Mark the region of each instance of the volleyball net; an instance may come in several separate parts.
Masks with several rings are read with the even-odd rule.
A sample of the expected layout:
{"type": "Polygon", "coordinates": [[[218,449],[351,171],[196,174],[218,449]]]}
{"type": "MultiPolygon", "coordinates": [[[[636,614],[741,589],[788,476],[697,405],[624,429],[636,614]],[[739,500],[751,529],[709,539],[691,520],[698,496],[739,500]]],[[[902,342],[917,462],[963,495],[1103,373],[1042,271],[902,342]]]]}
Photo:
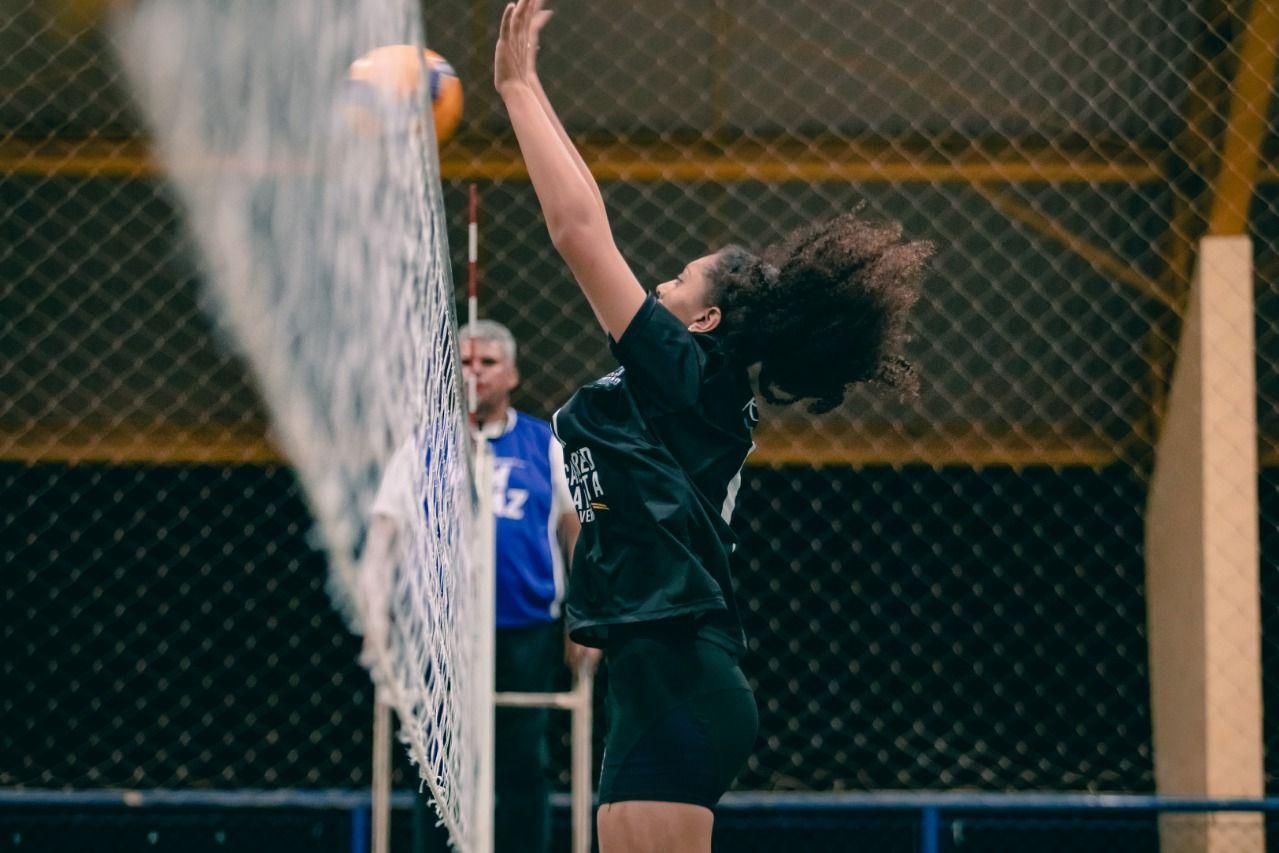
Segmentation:
{"type": "Polygon", "coordinates": [[[119,12],[114,23],[115,45],[172,185],[205,282],[204,299],[224,335],[247,362],[270,416],[272,433],[298,475],[314,521],[315,544],[327,557],[330,596],[350,627],[364,636],[364,663],[400,719],[400,737],[456,843],[471,850],[486,730],[481,724],[489,698],[481,628],[491,617],[474,542],[481,534],[460,374],[453,287],[427,83],[420,8],[402,0],[371,2],[145,0],[119,12]],[[415,44],[419,85],[372,92],[350,80],[350,65],[375,47],[415,44]]]}

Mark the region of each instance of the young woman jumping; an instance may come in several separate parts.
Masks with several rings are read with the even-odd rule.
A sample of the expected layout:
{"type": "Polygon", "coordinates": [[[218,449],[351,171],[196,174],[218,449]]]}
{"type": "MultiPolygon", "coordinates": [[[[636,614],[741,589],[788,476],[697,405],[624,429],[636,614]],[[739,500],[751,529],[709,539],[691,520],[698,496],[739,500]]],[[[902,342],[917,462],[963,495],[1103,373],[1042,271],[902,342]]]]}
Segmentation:
{"type": "Polygon", "coordinates": [[[732,591],[729,564],[736,543],[729,524],[757,416],[749,370],[758,366],[757,389],[770,403],[807,401],[816,413],[838,406],[849,386],[867,382],[910,392],[916,378],[901,354],[909,310],[932,246],[902,239],[901,227],[848,213],[799,229],[760,257],[733,245],[687,262],[675,277],[646,293],[616,246],[599,189],[548,101],[535,71],[539,32],[550,16],[539,0],[522,0],[505,8],[496,50],[495,76],[551,236],[608,336],[620,368],[578,390],[553,418],[581,525],[566,602],[566,620],[573,640],[606,650],[610,717],[599,789],[598,833],[602,853],[710,853],[713,808],[752,752],[758,724],[755,700],[738,662],[745,643],[732,591]]]}

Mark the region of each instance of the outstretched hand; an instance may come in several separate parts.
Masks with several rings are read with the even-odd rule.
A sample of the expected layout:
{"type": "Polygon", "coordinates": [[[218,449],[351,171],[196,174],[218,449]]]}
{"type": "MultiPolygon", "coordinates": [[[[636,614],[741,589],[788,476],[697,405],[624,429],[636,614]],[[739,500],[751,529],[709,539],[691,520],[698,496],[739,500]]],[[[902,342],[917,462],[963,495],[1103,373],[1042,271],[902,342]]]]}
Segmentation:
{"type": "Polygon", "coordinates": [[[553,13],[543,8],[545,0],[520,0],[515,3],[508,3],[503,11],[495,53],[494,74],[495,87],[500,91],[506,84],[518,82],[531,84],[537,81],[536,61],[541,30],[549,20],[553,13]]]}

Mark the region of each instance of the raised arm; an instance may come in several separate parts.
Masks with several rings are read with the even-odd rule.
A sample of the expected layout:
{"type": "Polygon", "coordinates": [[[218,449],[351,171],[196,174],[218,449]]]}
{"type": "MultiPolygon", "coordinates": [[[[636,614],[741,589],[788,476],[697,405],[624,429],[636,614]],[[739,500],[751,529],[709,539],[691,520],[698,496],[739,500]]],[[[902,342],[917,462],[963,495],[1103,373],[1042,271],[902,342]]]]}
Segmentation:
{"type": "Polygon", "coordinates": [[[547,96],[535,68],[536,56],[540,43],[540,32],[553,14],[550,10],[539,9],[534,15],[530,25],[532,41],[532,57],[534,64],[530,70],[529,83],[543,110],[554,127],[561,144],[573,159],[583,179],[591,190],[601,211],[606,209],[597,183],[584,160],[564,128],[547,96]]]}
{"type": "MultiPolygon", "coordinates": [[[[536,58],[540,42],[540,32],[553,14],[550,10],[539,9],[534,15],[531,23],[532,37],[532,52],[533,66],[529,77],[531,86],[544,112],[554,127],[561,144],[573,159],[581,176],[591,190],[601,212],[607,215],[603,199],[597,183],[577,148],[567,133],[552,106],[536,71],[536,58]]],[[[592,310],[601,328],[607,328],[602,318],[592,305],[592,310]]]]}
{"type": "Polygon", "coordinates": [[[380,662],[388,659],[390,590],[394,576],[399,526],[396,519],[376,513],[371,521],[359,563],[357,606],[359,610],[363,637],[363,644],[360,659],[361,664],[370,669],[380,662]]]}
{"type": "Polygon", "coordinates": [[[541,9],[541,0],[523,0],[505,7],[495,57],[495,84],[505,104],[553,243],[579,284],[606,331],[619,340],[645,299],[644,291],[615,244],[598,187],[557,118],[537,80],[535,65],[538,32],[548,14],[541,9]]]}

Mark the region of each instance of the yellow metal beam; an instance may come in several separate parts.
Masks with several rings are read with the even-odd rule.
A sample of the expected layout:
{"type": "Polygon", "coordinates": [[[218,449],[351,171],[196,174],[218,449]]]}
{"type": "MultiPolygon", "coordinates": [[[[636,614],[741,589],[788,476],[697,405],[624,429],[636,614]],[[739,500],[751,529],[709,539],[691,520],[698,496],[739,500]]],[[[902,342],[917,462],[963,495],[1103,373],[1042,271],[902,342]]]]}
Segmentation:
{"type": "Polygon", "coordinates": [[[1193,273],[1195,247],[1207,228],[1213,177],[1220,169],[1220,146],[1214,137],[1213,128],[1216,117],[1226,110],[1229,82],[1226,64],[1232,53],[1220,35],[1234,16],[1229,0],[1215,0],[1205,4],[1204,17],[1206,26],[1196,42],[1189,46],[1192,59],[1183,118],[1185,124],[1173,142],[1172,153],[1181,166],[1177,174],[1170,174],[1173,210],[1159,255],[1165,262],[1165,284],[1183,299],[1189,289],[1193,273]]]}
{"type": "MultiPolygon", "coordinates": [[[[721,146],[664,142],[583,142],[580,147],[595,176],[604,181],[657,182],[731,182],[968,183],[972,182],[1138,184],[1162,181],[1155,154],[1136,150],[1109,159],[1088,150],[1065,154],[1048,145],[1036,150],[1004,147],[996,150],[977,143],[966,149],[942,152],[927,143],[852,143],[846,140],[742,142],[721,146]]],[[[141,141],[94,140],[30,142],[11,139],[0,141],[0,174],[87,177],[146,177],[161,174],[162,167],[141,141]]],[[[514,143],[458,138],[441,149],[441,172],[444,179],[526,181],[528,174],[514,143]]]]}
{"type": "MultiPolygon", "coordinates": [[[[1066,435],[1046,427],[1016,432],[986,431],[978,424],[929,425],[928,430],[912,433],[889,427],[856,429],[821,421],[785,418],[765,422],[757,434],[757,450],[749,460],[752,465],[856,466],[909,465],[984,467],[1102,467],[1127,458],[1124,447],[1097,435],[1066,435]]],[[[174,464],[288,464],[262,428],[246,425],[184,427],[177,425],[131,427],[127,425],[82,426],[63,429],[48,426],[0,432],[0,461],[34,463],[174,464]]]]}
{"type": "MultiPolygon", "coordinates": [[[[979,424],[931,424],[928,431],[907,432],[896,428],[851,428],[826,421],[785,418],[766,419],[756,435],[758,448],[749,461],[755,465],[908,465],[1004,467],[1053,466],[1101,467],[1121,461],[1131,461],[1132,446],[1092,434],[1071,435],[1043,426],[1013,432],[984,430],[979,424]]],[[[0,427],[0,461],[29,463],[196,464],[284,464],[285,459],[260,425],[240,424],[191,426],[114,424],[104,425],[0,427]]],[[[1259,436],[1261,463],[1269,468],[1279,465],[1279,434],[1259,436]]]]}
{"type": "Polygon", "coordinates": [[[1055,220],[1016,199],[981,184],[976,184],[974,188],[998,210],[1035,231],[1059,243],[1101,271],[1134,289],[1141,295],[1174,309],[1176,305],[1175,297],[1156,281],[1137,271],[1132,265],[1077,235],[1055,220]]]}
{"type": "MultiPolygon", "coordinates": [[[[757,437],[759,447],[749,460],[752,465],[909,465],[997,467],[1101,467],[1129,459],[1128,447],[1092,436],[997,436],[969,426],[923,435],[857,433],[840,439],[814,425],[763,425],[757,437]]],[[[0,433],[0,461],[25,463],[194,464],[284,464],[284,457],[262,431],[242,427],[206,428],[176,428],[133,430],[123,427],[93,431],[82,429],[0,433]]],[[[1279,467],[1279,435],[1260,436],[1259,461],[1264,467],[1279,467]]]]}
{"type": "Polygon", "coordinates": [[[1259,439],[1258,460],[1259,466],[1268,468],[1279,467],[1279,435],[1270,435],[1260,434],[1259,439]]]}
{"type": "Polygon", "coordinates": [[[1204,26],[1189,47],[1188,83],[1181,129],[1171,147],[1168,166],[1172,208],[1166,230],[1160,241],[1159,256],[1163,264],[1159,279],[1165,291],[1175,296],[1178,307],[1174,316],[1154,317],[1144,336],[1143,348],[1149,368],[1148,383],[1149,405],[1137,428],[1153,447],[1161,431],[1176,358],[1176,342],[1180,332],[1180,323],[1194,271],[1195,249],[1207,227],[1212,177],[1219,169],[1220,150],[1214,139],[1215,118],[1225,111],[1230,76],[1223,68],[1231,52],[1221,35],[1234,17],[1231,0],[1204,0],[1200,13],[1204,26]]]}
{"type": "Polygon", "coordinates": [[[1217,179],[1208,232],[1215,236],[1246,235],[1250,203],[1257,183],[1261,145],[1265,134],[1271,93],[1275,79],[1276,55],[1279,50],[1279,0],[1252,0],[1251,9],[1244,32],[1238,70],[1235,77],[1221,166],[1217,179]]]}
{"type": "MultiPolygon", "coordinates": [[[[1106,160],[1085,152],[1070,157],[1050,149],[1034,152],[966,150],[944,155],[927,145],[859,144],[839,140],[804,142],[740,142],[709,150],[703,146],[661,142],[639,144],[610,142],[582,144],[581,150],[594,175],[602,181],[765,182],[931,183],[1011,182],[1070,183],[1074,182],[1138,184],[1161,180],[1153,159],[1106,160]]],[[[472,149],[446,147],[441,153],[441,168],[444,178],[528,179],[522,160],[514,146],[486,144],[472,149]]]]}
{"type": "Polygon", "coordinates": [[[151,176],[160,173],[161,167],[142,143],[131,140],[108,140],[100,139],[28,141],[10,138],[0,140],[0,174],[17,176],[130,178],[151,176]]]}
{"type": "Polygon", "coordinates": [[[846,466],[923,465],[934,467],[1105,467],[1128,458],[1127,449],[1119,442],[1094,434],[1068,434],[1045,425],[1014,431],[1005,428],[988,429],[977,423],[929,424],[922,430],[905,430],[898,427],[855,427],[818,420],[783,417],[775,420],[765,419],[756,434],[757,449],[748,462],[754,465],[846,466]]]}
{"type": "Polygon", "coordinates": [[[67,427],[39,425],[23,429],[11,427],[0,431],[0,461],[14,461],[28,463],[99,463],[122,464],[274,464],[283,462],[282,455],[268,438],[263,427],[248,425],[206,425],[187,427],[176,425],[81,424],[67,427]]]}

